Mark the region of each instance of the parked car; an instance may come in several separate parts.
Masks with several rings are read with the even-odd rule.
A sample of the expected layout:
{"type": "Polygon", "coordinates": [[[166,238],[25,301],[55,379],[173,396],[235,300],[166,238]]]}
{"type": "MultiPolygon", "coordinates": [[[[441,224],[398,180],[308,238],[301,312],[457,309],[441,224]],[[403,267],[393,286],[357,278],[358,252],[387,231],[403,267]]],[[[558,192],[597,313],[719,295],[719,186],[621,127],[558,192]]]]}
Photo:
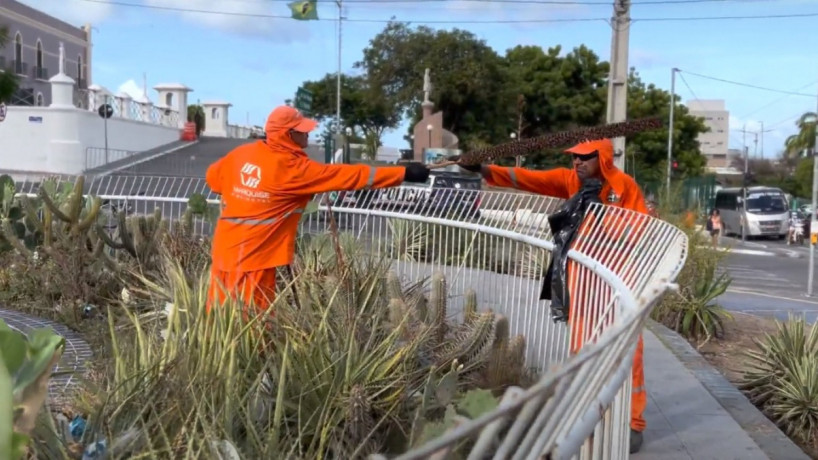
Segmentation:
{"type": "Polygon", "coordinates": [[[467,175],[445,171],[433,171],[429,178],[424,186],[424,192],[418,196],[414,207],[415,211],[438,216],[450,216],[453,212],[455,217],[475,219],[480,217],[480,204],[482,192],[482,177],[475,175],[467,175]]]}

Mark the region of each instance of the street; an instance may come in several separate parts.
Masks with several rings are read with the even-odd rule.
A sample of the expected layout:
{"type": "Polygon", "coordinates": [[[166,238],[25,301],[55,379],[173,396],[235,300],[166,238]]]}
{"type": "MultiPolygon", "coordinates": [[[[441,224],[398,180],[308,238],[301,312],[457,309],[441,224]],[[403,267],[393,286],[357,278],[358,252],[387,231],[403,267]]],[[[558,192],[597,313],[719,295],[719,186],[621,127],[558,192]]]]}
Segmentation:
{"type": "MultiPolygon", "coordinates": [[[[722,238],[722,246],[732,247],[731,254],[726,258],[723,268],[731,275],[732,281],[729,291],[719,298],[719,302],[729,310],[787,319],[789,314],[804,315],[810,323],[818,320],[818,296],[807,297],[807,285],[809,248],[805,245],[801,247],[787,246],[785,242],[774,240],[761,240],[744,242],[731,238],[722,238]]],[[[818,283],[815,290],[818,294],[818,283]]]]}

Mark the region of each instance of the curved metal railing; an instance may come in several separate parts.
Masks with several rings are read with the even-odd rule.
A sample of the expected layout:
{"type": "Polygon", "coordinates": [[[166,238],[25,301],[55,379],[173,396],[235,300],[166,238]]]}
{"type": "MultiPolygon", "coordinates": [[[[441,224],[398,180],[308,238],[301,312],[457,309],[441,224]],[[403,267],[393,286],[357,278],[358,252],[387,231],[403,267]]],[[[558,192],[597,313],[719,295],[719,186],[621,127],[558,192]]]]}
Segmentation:
{"type": "MultiPolygon", "coordinates": [[[[475,420],[465,421],[440,437],[407,452],[399,459],[445,458],[445,452],[467,437],[475,440],[468,458],[523,459],[548,458],[619,459],[628,457],[631,362],[636,341],[654,304],[672,285],[687,256],[687,239],[680,230],[658,219],[609,206],[593,205],[568,253],[576,314],[581,318],[582,347],[572,346],[580,332],[552,320],[548,302],[539,300],[543,278],[554,247],[546,217],[560,206],[560,199],[518,193],[472,189],[432,189],[406,186],[379,191],[329,193],[316,196],[302,219],[301,232],[321,235],[334,226],[346,237],[346,241],[391,259],[395,270],[406,280],[419,281],[441,271],[447,278],[450,314],[461,318],[466,290],[475,289],[481,309],[488,309],[508,317],[511,336],[525,336],[527,366],[538,373],[540,379],[528,389],[510,387],[504,395],[499,408],[475,420]]],[[[172,225],[185,212],[189,194],[203,193],[215,209],[219,204],[201,179],[192,179],[106,176],[87,184],[87,192],[101,197],[113,209],[125,209],[134,214],[150,213],[158,206],[172,225]]],[[[196,218],[196,232],[209,233],[212,229],[212,219],[196,218]]],[[[24,184],[17,191],[31,194],[37,188],[24,184]]]]}

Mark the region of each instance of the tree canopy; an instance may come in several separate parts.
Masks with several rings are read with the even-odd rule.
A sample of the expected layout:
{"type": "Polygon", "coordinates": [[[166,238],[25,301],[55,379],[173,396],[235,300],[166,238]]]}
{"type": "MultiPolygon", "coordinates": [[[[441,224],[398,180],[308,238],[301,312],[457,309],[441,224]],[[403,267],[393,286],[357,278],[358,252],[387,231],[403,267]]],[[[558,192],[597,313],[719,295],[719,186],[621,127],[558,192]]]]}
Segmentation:
{"type": "MultiPolygon", "coordinates": [[[[538,46],[516,46],[500,54],[471,32],[457,29],[435,30],[425,26],[412,27],[403,23],[390,23],[369,42],[360,61],[354,65],[359,76],[343,76],[341,110],[344,124],[380,139],[385,130],[395,128],[404,118],[411,121],[410,129],[422,117],[423,81],[425,69],[431,69],[432,91],[430,99],[443,114],[444,127],[458,136],[461,148],[466,150],[488,144],[507,142],[512,133],[524,138],[577,127],[598,125],[605,122],[609,65],[585,45],[564,51],[559,44],[545,49],[538,46]]],[[[677,102],[675,115],[673,157],[679,164],[678,173],[687,176],[701,175],[705,164],[696,137],[707,129],[702,120],[691,116],[685,107],[677,102]]],[[[635,135],[627,143],[628,159],[635,158],[639,175],[646,180],[662,179],[667,165],[667,129],[635,135]]],[[[654,116],[668,118],[670,92],[642,82],[636,70],[631,70],[628,85],[628,117],[635,118],[654,116]]],[[[313,94],[313,110],[319,119],[335,117],[335,75],[330,74],[320,80],[303,83],[313,94]]],[[[526,166],[543,168],[568,163],[568,157],[551,152],[541,152],[526,158],[526,166]]]]}
{"type": "MultiPolygon", "coordinates": [[[[10,69],[4,69],[6,72],[0,72],[0,102],[9,102],[17,90],[18,84],[18,80],[14,72],[10,71],[10,69]]],[[[9,42],[9,38],[8,27],[5,25],[0,25],[0,49],[5,48],[9,42]]]]}

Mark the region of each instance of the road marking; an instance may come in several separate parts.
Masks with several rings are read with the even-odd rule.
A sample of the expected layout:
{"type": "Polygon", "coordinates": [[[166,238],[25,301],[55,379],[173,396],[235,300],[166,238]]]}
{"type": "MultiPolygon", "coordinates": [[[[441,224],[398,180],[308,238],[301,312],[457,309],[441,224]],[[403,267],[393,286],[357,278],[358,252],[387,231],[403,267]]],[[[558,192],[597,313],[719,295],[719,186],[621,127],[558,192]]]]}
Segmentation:
{"type": "Polygon", "coordinates": [[[799,299],[788,297],[767,294],[744,290],[732,288],[728,288],[726,292],[733,293],[741,294],[752,295],[770,298],[782,300],[785,300],[818,306],[818,302],[804,299],[799,299]]]}
{"type": "Polygon", "coordinates": [[[745,249],[727,248],[728,252],[734,254],[756,255],[763,256],[774,256],[775,253],[767,251],[753,250],[749,249],[745,249]]]}

